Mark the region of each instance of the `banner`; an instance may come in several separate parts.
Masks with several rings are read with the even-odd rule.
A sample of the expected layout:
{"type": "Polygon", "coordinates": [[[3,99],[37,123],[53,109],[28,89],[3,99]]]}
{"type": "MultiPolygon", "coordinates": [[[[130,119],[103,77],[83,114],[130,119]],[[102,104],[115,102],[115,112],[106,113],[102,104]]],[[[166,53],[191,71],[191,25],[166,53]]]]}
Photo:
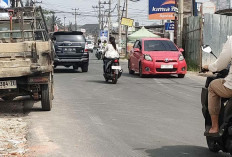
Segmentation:
{"type": "Polygon", "coordinates": [[[175,18],[174,14],[176,9],[175,6],[175,0],[149,0],[149,20],[174,20],[175,18]]]}
{"type": "Polygon", "coordinates": [[[121,23],[121,25],[125,25],[131,27],[133,26],[134,20],[132,19],[126,18],[122,18],[121,23]]]}

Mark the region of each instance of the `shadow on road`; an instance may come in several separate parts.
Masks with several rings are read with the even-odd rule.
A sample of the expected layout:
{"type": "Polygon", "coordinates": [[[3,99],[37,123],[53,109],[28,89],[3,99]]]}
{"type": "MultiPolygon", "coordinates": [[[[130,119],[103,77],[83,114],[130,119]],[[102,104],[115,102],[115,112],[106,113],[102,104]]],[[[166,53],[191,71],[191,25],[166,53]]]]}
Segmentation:
{"type": "Polygon", "coordinates": [[[160,148],[154,149],[146,149],[140,148],[135,150],[143,150],[147,153],[149,157],[229,157],[230,155],[226,153],[221,152],[219,153],[214,153],[210,152],[207,148],[203,147],[187,145],[179,145],[175,146],[165,146],[160,148]]]}
{"type": "Polygon", "coordinates": [[[0,117],[3,116],[3,117],[8,116],[13,116],[15,115],[23,117],[28,115],[31,112],[45,112],[42,109],[41,105],[35,105],[36,103],[39,104],[41,104],[29,99],[29,97],[22,97],[20,98],[16,98],[16,100],[12,101],[0,101],[0,117]]]}
{"type": "Polygon", "coordinates": [[[69,68],[65,69],[54,69],[54,73],[81,73],[81,71],[77,71],[72,69],[67,69],[69,68]]]}
{"type": "MultiPolygon", "coordinates": [[[[165,75],[146,75],[142,78],[158,78],[163,79],[161,78],[166,78],[177,79],[175,78],[181,79],[174,75],[167,75],[163,74],[165,75]]],[[[137,74],[137,73],[132,75],[132,74],[125,73],[121,74],[125,77],[136,78],[140,78],[139,74],[137,74]]]]}
{"type": "Polygon", "coordinates": [[[102,84],[112,84],[112,82],[110,81],[108,82],[104,81],[104,77],[103,80],[87,80],[87,82],[97,83],[102,84]]]}

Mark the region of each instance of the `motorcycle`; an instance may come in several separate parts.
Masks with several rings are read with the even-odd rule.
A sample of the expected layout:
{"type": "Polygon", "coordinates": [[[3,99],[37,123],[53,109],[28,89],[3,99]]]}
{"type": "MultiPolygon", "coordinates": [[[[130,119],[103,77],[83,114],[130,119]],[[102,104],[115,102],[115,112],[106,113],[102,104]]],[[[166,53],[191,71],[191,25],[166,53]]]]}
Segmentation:
{"type": "Polygon", "coordinates": [[[115,84],[116,84],[118,80],[121,76],[123,71],[120,65],[119,64],[119,59],[117,58],[113,58],[115,59],[106,59],[103,61],[107,63],[103,65],[105,66],[102,68],[106,69],[104,71],[103,77],[104,76],[106,82],[109,82],[107,81],[112,80],[112,83],[115,84]]]}
{"type": "MultiPolygon", "coordinates": [[[[232,98],[227,99],[223,98],[221,100],[221,109],[219,117],[219,136],[216,137],[206,136],[206,139],[209,150],[213,152],[217,152],[221,150],[224,152],[229,153],[232,155],[232,98]]],[[[215,72],[213,76],[207,77],[206,81],[205,86],[202,90],[201,94],[202,112],[205,119],[205,129],[208,130],[211,128],[211,119],[208,108],[208,89],[209,85],[213,80],[221,78],[225,78],[228,74],[229,73],[229,69],[228,68],[218,72],[215,72]]],[[[203,51],[209,53],[213,55],[217,58],[213,53],[211,49],[208,45],[201,46],[203,51]]],[[[206,72],[207,70],[202,68],[201,72],[206,72]]]]}
{"type": "Polygon", "coordinates": [[[97,50],[95,54],[95,55],[98,60],[102,59],[103,51],[103,49],[101,48],[97,48],[97,50]]]}

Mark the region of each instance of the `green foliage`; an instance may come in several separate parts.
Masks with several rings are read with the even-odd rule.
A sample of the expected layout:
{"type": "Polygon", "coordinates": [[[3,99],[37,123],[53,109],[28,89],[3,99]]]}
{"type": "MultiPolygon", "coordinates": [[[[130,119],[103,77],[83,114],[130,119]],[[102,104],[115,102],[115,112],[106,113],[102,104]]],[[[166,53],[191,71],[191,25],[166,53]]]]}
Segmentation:
{"type": "Polygon", "coordinates": [[[200,69],[200,68],[197,62],[193,60],[190,59],[186,59],[188,70],[189,71],[199,71],[200,69]]]}

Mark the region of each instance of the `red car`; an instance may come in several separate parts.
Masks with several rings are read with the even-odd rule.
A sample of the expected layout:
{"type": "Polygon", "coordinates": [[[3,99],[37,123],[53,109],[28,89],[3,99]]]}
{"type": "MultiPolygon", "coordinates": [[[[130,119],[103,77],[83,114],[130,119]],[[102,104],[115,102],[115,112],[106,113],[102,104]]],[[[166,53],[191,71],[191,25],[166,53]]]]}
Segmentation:
{"type": "Polygon", "coordinates": [[[143,77],[144,75],[155,74],[177,74],[179,78],[184,78],[185,75],[187,71],[187,67],[186,62],[182,53],[184,51],[182,48],[178,48],[173,42],[168,39],[164,38],[144,38],[136,41],[133,47],[133,49],[130,53],[130,56],[128,62],[129,73],[134,75],[134,72],[139,72],[140,77],[143,77]]]}

